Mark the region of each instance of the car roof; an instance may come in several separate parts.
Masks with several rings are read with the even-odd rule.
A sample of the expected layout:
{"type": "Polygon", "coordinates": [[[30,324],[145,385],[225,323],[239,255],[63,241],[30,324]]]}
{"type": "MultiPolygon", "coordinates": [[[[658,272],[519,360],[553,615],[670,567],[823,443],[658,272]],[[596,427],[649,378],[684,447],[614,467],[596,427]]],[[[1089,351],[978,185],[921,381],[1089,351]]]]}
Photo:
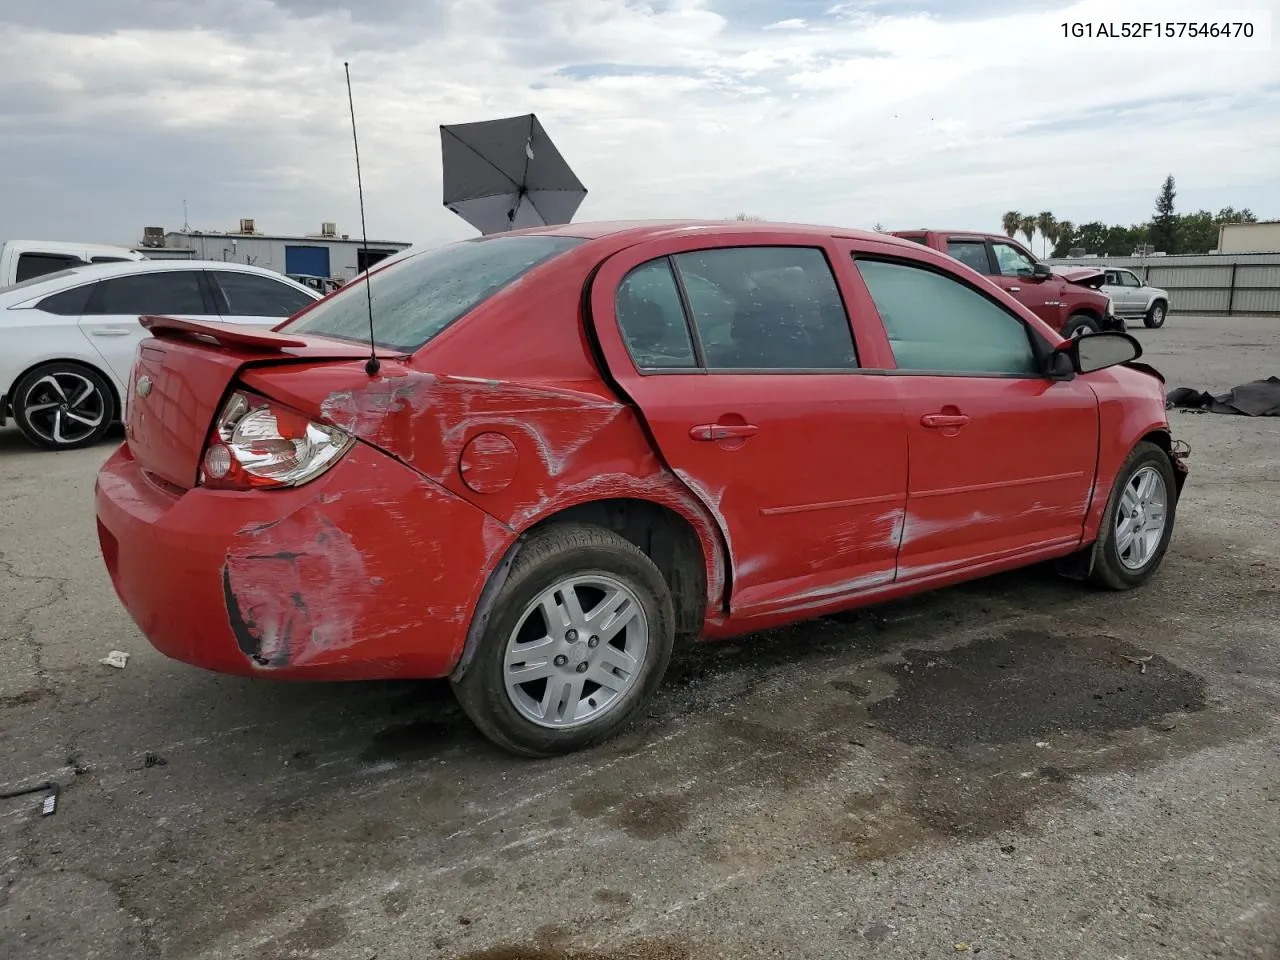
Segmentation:
{"type": "Polygon", "coordinates": [[[660,220],[654,219],[587,222],[524,229],[501,234],[497,236],[542,235],[571,237],[589,240],[622,237],[638,242],[666,236],[729,231],[745,233],[791,234],[800,237],[832,237],[895,240],[891,236],[873,231],[834,226],[771,221],[712,220],[682,219],[660,220]]]}

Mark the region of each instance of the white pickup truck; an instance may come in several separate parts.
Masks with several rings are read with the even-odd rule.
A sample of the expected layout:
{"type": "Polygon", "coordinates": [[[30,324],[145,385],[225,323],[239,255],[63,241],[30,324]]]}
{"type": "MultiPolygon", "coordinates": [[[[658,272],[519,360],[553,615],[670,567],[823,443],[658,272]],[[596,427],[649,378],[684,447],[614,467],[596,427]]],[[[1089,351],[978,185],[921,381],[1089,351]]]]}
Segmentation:
{"type": "Polygon", "coordinates": [[[85,264],[139,260],[146,259],[143,255],[124,247],[109,245],[71,242],[11,240],[0,242],[0,288],[50,273],[85,264]]]}

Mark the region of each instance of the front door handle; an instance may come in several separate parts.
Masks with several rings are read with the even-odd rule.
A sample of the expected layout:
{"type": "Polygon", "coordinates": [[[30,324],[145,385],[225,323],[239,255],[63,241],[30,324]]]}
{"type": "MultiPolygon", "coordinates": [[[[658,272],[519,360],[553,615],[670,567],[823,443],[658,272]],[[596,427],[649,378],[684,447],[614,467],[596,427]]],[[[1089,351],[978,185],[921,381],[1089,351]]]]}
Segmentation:
{"type": "Polygon", "coordinates": [[[721,424],[717,423],[692,426],[689,432],[691,439],[698,441],[715,441],[736,438],[748,438],[754,436],[759,430],[758,426],[753,424],[721,424]]]}
{"type": "Polygon", "coordinates": [[[1020,292],[1021,290],[1020,286],[1012,286],[1008,288],[1009,292],[1014,292],[1012,293],[1020,292]]]}
{"type": "Polygon", "coordinates": [[[954,428],[963,426],[969,423],[970,417],[960,414],[953,415],[945,414],[926,414],[921,419],[922,425],[928,428],[954,428]]]}
{"type": "Polygon", "coordinates": [[[117,327],[93,327],[89,330],[93,336],[128,336],[132,332],[130,329],[117,327]]]}

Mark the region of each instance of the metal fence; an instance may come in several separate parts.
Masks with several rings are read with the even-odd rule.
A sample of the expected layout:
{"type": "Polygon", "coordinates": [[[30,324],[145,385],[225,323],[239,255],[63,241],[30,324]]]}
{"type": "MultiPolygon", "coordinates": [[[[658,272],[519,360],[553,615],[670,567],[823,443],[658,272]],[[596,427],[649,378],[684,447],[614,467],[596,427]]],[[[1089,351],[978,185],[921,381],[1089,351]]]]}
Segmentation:
{"type": "Polygon", "coordinates": [[[1113,266],[1131,269],[1148,284],[1168,291],[1170,295],[1170,312],[1215,315],[1280,315],[1280,253],[1261,254],[1220,254],[1153,257],[1057,258],[1047,261],[1050,265],[1113,266]]]}

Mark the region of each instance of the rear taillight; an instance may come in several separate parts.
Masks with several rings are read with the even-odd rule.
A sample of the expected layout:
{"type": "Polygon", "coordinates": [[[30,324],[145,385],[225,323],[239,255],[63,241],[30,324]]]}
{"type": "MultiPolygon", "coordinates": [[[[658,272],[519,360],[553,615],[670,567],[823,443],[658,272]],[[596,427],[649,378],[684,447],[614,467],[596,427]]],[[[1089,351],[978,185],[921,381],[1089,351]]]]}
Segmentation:
{"type": "Polygon", "coordinates": [[[276,402],[244,391],[235,391],[217,416],[202,457],[200,484],[209,488],[243,490],[299,486],[317,478],[341,458],[354,442],[353,437],[338,428],[310,420],[306,416],[276,402]]]}

